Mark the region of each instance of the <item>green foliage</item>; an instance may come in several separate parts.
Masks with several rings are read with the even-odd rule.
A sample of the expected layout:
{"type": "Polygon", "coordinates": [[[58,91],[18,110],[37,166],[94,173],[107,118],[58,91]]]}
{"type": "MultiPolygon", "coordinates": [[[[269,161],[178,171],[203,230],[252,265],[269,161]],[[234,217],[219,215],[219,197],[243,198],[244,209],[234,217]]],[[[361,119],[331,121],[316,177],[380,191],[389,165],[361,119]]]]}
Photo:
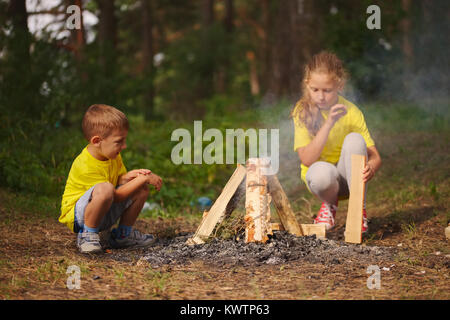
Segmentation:
{"type": "MultiPolygon", "coordinates": [[[[264,104],[250,94],[248,50],[254,52],[258,76],[264,76],[274,50],[271,34],[279,35],[280,25],[265,25],[274,21],[281,4],[271,0],[267,11],[256,1],[235,1],[234,29],[230,33],[223,25],[224,3],[216,3],[215,11],[220,13],[209,26],[202,19],[204,4],[179,0],[168,2],[162,0],[152,1],[154,25],[154,54],[162,54],[163,60],[150,72],[142,70],[142,24],[141,7],[134,0],[115,0],[118,24],[118,45],[100,44],[98,38],[84,46],[79,56],[68,50],[45,32],[39,39],[22,30],[15,28],[6,14],[7,2],[0,1],[0,155],[0,183],[21,192],[30,192],[50,196],[61,195],[72,162],[86,144],[80,130],[81,117],[88,106],[97,102],[116,106],[127,114],[131,123],[127,149],[122,153],[127,169],[148,168],[163,177],[164,186],[160,192],[152,191],[151,200],[160,204],[164,213],[169,215],[183,208],[189,211],[196,210],[189,205],[201,196],[216,198],[234,169],[235,165],[174,165],[171,160],[171,150],[177,142],[169,140],[174,129],[186,128],[193,134],[193,120],[203,120],[203,129],[218,128],[225,138],[225,129],[280,128],[280,147],[282,156],[291,155],[293,132],[289,116],[290,102],[280,97],[278,102],[264,104]],[[149,121],[144,120],[150,89],[154,89],[155,116],[149,121]]],[[[344,61],[352,76],[352,82],[358,91],[373,97],[384,91],[386,97],[402,95],[402,85],[391,81],[403,69],[402,54],[398,41],[398,27],[393,27],[404,15],[398,2],[335,0],[334,4],[339,11],[331,15],[329,2],[319,2],[322,13],[314,12],[326,20],[316,31],[322,47],[335,51],[344,61]],[[366,7],[377,3],[382,9],[382,30],[366,29],[366,7]],[[389,51],[385,43],[393,45],[389,51]]],[[[449,126],[448,101],[444,99],[420,105],[388,102],[370,105],[364,112],[369,126],[379,132],[432,131],[448,133],[449,126]]],[[[443,191],[430,183],[429,192],[437,200],[443,191]]],[[[85,8],[99,15],[96,1],[88,1],[85,8]]],[[[432,61],[431,49],[421,54],[417,60],[432,61]]],[[[259,79],[264,95],[264,79],[259,79]]],[[[93,26],[94,33],[98,33],[98,26],[93,26]]],[[[411,20],[418,15],[414,10],[411,20]]]]}
{"type": "Polygon", "coordinates": [[[244,98],[249,90],[247,83],[243,83],[239,78],[243,69],[242,65],[248,66],[242,58],[244,55],[242,46],[234,39],[237,35],[229,35],[221,24],[214,24],[209,27],[196,30],[190,30],[181,38],[171,43],[164,52],[164,59],[162,65],[158,68],[155,83],[159,90],[160,98],[165,106],[166,110],[170,112],[168,116],[175,119],[186,118],[193,119],[203,117],[206,113],[223,112],[225,106],[229,105],[226,100],[231,96],[235,100],[244,98]],[[208,104],[208,99],[215,99],[214,103],[208,104]],[[216,108],[211,110],[212,104],[216,108]]]}
{"type": "Polygon", "coordinates": [[[351,82],[359,92],[363,93],[368,98],[388,94],[401,89],[401,84],[395,83],[398,88],[392,89],[394,81],[389,81],[393,78],[398,79],[398,73],[402,71],[402,54],[401,49],[396,42],[397,30],[387,26],[395,25],[401,17],[402,11],[399,2],[386,3],[386,2],[366,0],[362,1],[349,1],[341,0],[333,2],[337,12],[326,15],[325,26],[320,32],[325,47],[334,52],[342,59],[351,76],[351,82]],[[377,4],[381,11],[381,29],[369,30],[366,25],[366,21],[370,15],[366,13],[367,6],[377,4]]]}

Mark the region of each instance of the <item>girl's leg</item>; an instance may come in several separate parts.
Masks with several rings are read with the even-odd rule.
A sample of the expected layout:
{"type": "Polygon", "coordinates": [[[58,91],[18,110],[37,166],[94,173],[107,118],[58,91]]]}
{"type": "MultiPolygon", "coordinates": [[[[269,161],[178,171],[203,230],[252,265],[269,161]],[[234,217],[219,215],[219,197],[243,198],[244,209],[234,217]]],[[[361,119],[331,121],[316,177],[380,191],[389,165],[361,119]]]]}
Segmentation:
{"type": "Polygon", "coordinates": [[[317,161],[310,166],[307,172],[306,177],[306,181],[308,185],[309,190],[315,195],[320,198],[324,202],[330,204],[336,205],[338,200],[339,184],[338,180],[339,174],[337,168],[332,164],[327,162],[321,161],[317,161]]]}

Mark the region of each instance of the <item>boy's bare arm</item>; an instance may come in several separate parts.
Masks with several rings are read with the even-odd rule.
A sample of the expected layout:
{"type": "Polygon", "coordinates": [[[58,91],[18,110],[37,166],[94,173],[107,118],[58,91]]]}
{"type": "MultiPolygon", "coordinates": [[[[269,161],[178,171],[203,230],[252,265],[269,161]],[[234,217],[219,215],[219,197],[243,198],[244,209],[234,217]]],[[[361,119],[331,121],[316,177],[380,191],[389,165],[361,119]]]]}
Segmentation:
{"type": "Polygon", "coordinates": [[[145,169],[135,169],[130,171],[125,174],[121,175],[118,180],[118,185],[122,185],[130,181],[135,178],[140,174],[150,174],[151,172],[151,170],[145,169]]]}
{"type": "Polygon", "coordinates": [[[136,191],[147,183],[147,179],[145,175],[140,175],[135,178],[123,184],[118,188],[115,190],[114,195],[114,202],[121,202],[125,200],[136,191]]]}
{"type": "Polygon", "coordinates": [[[114,198],[114,202],[121,202],[125,200],[136,191],[140,188],[147,184],[151,184],[155,186],[155,188],[159,191],[162,185],[162,179],[158,176],[152,173],[148,174],[138,174],[136,177],[122,185],[115,190],[114,198]]]}

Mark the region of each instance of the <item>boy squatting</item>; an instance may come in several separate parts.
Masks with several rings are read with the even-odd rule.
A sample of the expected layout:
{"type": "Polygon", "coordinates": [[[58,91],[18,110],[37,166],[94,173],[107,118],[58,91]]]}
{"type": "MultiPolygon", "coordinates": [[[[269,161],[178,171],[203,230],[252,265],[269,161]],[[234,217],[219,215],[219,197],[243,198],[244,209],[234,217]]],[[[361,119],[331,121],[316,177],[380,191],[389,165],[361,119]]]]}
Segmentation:
{"type": "Polygon", "coordinates": [[[70,170],[62,198],[60,222],[64,224],[77,234],[77,246],[82,253],[102,253],[99,231],[109,230],[119,220],[118,227],[112,230],[108,241],[112,248],[145,247],[151,245],[155,240],[155,236],[148,234],[143,234],[133,226],[148,196],[149,191],[148,184],[152,185],[159,191],[162,185],[162,179],[147,169],[139,169],[127,171],[122,161],[120,153],[126,146],[126,139],[129,127],[129,123],[124,113],[113,107],[100,104],[96,104],[89,107],[83,118],[82,124],[83,134],[89,143],[75,159],[70,170]]]}

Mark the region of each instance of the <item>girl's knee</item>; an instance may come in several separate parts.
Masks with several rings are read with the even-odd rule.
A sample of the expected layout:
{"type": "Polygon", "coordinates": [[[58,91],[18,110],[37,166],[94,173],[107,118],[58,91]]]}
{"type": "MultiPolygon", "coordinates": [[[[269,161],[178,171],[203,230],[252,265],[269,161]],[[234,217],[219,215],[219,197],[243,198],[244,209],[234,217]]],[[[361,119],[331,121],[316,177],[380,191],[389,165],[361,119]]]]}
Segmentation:
{"type": "Polygon", "coordinates": [[[343,144],[343,149],[347,149],[350,148],[359,150],[363,150],[367,149],[366,143],[362,135],[358,133],[354,132],[350,132],[345,138],[343,144]]]}
{"type": "Polygon", "coordinates": [[[330,188],[335,186],[338,180],[338,175],[336,167],[330,163],[324,162],[319,160],[309,167],[308,171],[306,175],[306,179],[310,187],[311,191],[320,192],[327,190],[330,188]]]}

